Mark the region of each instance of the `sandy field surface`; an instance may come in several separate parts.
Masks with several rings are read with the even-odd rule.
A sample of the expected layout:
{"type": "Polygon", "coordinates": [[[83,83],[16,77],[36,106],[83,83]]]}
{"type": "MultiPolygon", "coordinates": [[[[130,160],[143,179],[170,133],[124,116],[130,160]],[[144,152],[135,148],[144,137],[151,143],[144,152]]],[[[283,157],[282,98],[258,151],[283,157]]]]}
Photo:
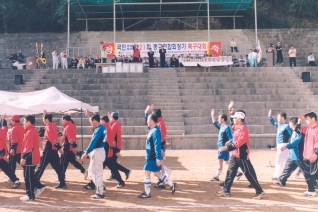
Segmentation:
{"type": "MultiPolygon", "coordinates": [[[[191,211],[276,211],[318,211],[318,197],[302,197],[301,193],[307,189],[303,176],[297,179],[292,175],[287,183],[287,187],[279,187],[273,184],[271,180],[274,168],[264,167],[270,159],[274,164],[276,151],[267,150],[251,150],[251,159],[261,185],[267,196],[261,200],[254,200],[255,190],[247,187],[249,184],[244,175],[239,181],[235,180],[231,192],[231,197],[227,198],[216,197],[215,192],[221,190],[218,182],[210,182],[211,177],[215,175],[218,161],[217,160],[217,150],[168,150],[165,164],[173,170],[170,179],[178,183],[176,194],[172,195],[170,188],[162,189],[151,189],[151,199],[138,199],[137,195],[143,192],[143,167],[145,151],[122,151],[123,157],[119,159],[121,164],[132,170],[131,177],[126,182],[126,186],[119,189],[115,188],[117,182],[105,181],[111,175],[108,169],[104,169],[104,182],[106,186],[105,199],[94,200],[89,197],[96,192],[84,190],[83,186],[89,181],[83,179],[83,175],[70,164],[66,173],[67,189],[58,190],[53,187],[58,184],[56,174],[49,165],[41,178],[41,182],[46,185],[45,191],[34,201],[23,202],[18,199],[25,194],[24,181],[21,168],[18,164],[17,175],[23,184],[16,190],[10,189],[10,184],[4,182],[7,178],[4,173],[0,173],[0,211],[85,211],[191,211]]],[[[227,167],[226,165],[219,179],[224,179],[227,167]]],[[[152,187],[157,182],[152,175],[152,187]]],[[[83,165],[88,168],[89,159],[83,165]]]]}

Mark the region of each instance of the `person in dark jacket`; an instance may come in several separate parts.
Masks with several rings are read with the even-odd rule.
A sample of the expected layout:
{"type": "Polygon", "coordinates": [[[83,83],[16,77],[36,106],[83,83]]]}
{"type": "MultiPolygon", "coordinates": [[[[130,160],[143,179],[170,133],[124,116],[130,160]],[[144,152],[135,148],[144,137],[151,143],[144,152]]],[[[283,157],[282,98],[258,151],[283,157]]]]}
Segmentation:
{"type": "Polygon", "coordinates": [[[152,48],[149,48],[148,56],[149,60],[149,67],[152,68],[154,67],[154,51],[153,53],[152,48]]]}

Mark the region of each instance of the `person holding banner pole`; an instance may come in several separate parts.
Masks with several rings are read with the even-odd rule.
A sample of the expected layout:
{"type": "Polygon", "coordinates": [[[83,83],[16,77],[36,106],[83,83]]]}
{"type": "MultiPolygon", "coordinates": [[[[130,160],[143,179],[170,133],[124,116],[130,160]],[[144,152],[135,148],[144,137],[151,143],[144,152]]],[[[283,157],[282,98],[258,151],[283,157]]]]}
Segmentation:
{"type": "Polygon", "coordinates": [[[166,49],[164,49],[164,45],[161,45],[161,49],[159,50],[160,58],[160,67],[163,68],[165,67],[165,61],[166,49]]]}

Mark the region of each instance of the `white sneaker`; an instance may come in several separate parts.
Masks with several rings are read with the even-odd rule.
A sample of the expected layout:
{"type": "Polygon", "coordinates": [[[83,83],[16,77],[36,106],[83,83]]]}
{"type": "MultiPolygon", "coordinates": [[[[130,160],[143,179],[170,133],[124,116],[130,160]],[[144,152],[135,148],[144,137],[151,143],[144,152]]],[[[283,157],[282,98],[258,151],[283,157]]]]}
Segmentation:
{"type": "Polygon", "coordinates": [[[3,182],[7,183],[11,183],[13,182],[9,179],[8,179],[3,182]]]}
{"type": "Polygon", "coordinates": [[[29,199],[31,198],[27,195],[26,195],[22,197],[20,197],[21,202],[22,201],[33,201],[33,199],[29,199]]]}
{"type": "Polygon", "coordinates": [[[316,192],[311,192],[307,191],[302,194],[304,196],[316,196],[316,192]]]}
{"type": "Polygon", "coordinates": [[[172,171],[170,171],[172,170],[166,167],[165,168],[165,175],[169,178],[171,174],[172,171]]]}
{"type": "Polygon", "coordinates": [[[84,176],[84,180],[86,180],[88,176],[88,171],[87,168],[83,174],[84,176]]]}
{"type": "Polygon", "coordinates": [[[40,196],[38,195],[42,195],[41,194],[45,189],[47,187],[42,187],[41,189],[37,189],[36,192],[35,197],[40,196]]]}

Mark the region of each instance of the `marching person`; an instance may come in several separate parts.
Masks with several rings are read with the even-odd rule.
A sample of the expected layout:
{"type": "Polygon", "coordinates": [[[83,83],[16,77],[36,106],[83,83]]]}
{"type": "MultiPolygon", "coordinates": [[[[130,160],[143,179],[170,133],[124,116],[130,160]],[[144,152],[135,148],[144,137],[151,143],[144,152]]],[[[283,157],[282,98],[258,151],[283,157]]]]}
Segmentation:
{"type": "Polygon", "coordinates": [[[222,191],[216,192],[217,196],[226,197],[230,197],[230,191],[239,166],[242,170],[247,179],[252,185],[256,192],[256,193],[253,199],[261,199],[265,196],[265,192],[262,189],[259,183],[253,166],[249,158],[250,148],[249,134],[248,129],[246,124],[244,124],[245,120],[245,114],[242,112],[237,112],[232,116],[234,123],[233,129],[234,131],[233,142],[226,142],[225,146],[220,148],[219,151],[232,151],[232,155],[230,161],[223,189],[222,191]]]}
{"type": "Polygon", "coordinates": [[[53,118],[52,114],[47,114],[46,110],[44,110],[43,113],[43,122],[46,126],[45,127],[45,131],[43,140],[42,145],[43,153],[40,159],[40,163],[39,164],[36,172],[35,173],[36,178],[40,181],[45,169],[49,163],[55,171],[58,176],[59,183],[60,184],[54,187],[56,188],[65,188],[67,187],[65,181],[65,176],[60,165],[60,159],[58,153],[58,151],[61,147],[59,142],[58,141],[58,133],[57,126],[53,122],[53,118]]]}
{"type": "Polygon", "coordinates": [[[77,153],[76,146],[77,148],[76,137],[76,125],[73,123],[70,115],[65,115],[62,117],[63,127],[64,129],[62,135],[62,147],[59,151],[61,154],[61,159],[62,173],[65,180],[65,174],[69,163],[71,163],[75,168],[79,169],[84,176],[84,179],[86,179],[88,174],[88,171],[77,161],[75,156],[77,153]]]}
{"type": "Polygon", "coordinates": [[[89,155],[90,159],[90,163],[88,169],[88,174],[91,178],[93,182],[96,186],[96,194],[92,195],[91,198],[95,199],[99,199],[104,198],[103,172],[103,163],[105,160],[106,156],[105,152],[104,147],[106,143],[106,136],[107,132],[105,127],[100,123],[100,116],[98,115],[92,115],[90,119],[90,123],[93,128],[95,128],[90,142],[87,148],[81,158],[83,162],[89,155]]]}
{"type": "Polygon", "coordinates": [[[281,174],[282,174],[282,170],[284,169],[288,156],[289,150],[281,151],[282,147],[287,145],[292,134],[292,130],[291,129],[286,121],[287,116],[286,113],[282,112],[278,113],[277,118],[277,123],[272,117],[272,110],[270,109],[268,113],[269,120],[270,120],[273,125],[277,128],[276,142],[277,146],[277,154],[276,159],[275,170],[273,175],[272,180],[277,181],[281,174]]]}
{"type": "Polygon", "coordinates": [[[0,123],[0,168],[9,178],[12,183],[13,181],[13,184],[11,188],[14,189],[18,188],[21,184],[19,181],[19,180],[10,168],[9,163],[8,165],[9,160],[8,157],[8,153],[6,145],[7,129],[7,121],[4,119],[2,119],[0,123]]]}
{"type": "Polygon", "coordinates": [[[68,67],[67,54],[65,49],[64,48],[60,55],[61,59],[62,70],[63,69],[68,69],[68,67]]]}
{"type": "Polygon", "coordinates": [[[58,69],[58,57],[59,55],[57,51],[56,50],[55,48],[52,53],[53,65],[53,69],[58,69]]]}
{"type": "Polygon", "coordinates": [[[161,152],[162,154],[161,147],[162,143],[161,134],[159,127],[157,125],[158,120],[158,116],[157,115],[153,113],[148,118],[148,125],[150,128],[150,130],[147,136],[146,143],[146,160],[144,164],[144,168],[145,172],[144,182],[145,192],[139,195],[138,194],[138,198],[150,198],[151,179],[150,175],[152,171],[160,180],[170,185],[172,192],[172,194],[174,194],[176,190],[177,183],[172,182],[166,175],[160,172],[161,168],[162,160],[163,158],[161,152]]]}
{"type": "Polygon", "coordinates": [[[34,200],[38,196],[45,190],[45,185],[41,188],[37,187],[36,193],[34,193],[36,186],[40,184],[34,172],[36,167],[40,160],[39,141],[39,135],[37,130],[34,125],[35,123],[35,117],[27,114],[24,118],[24,129],[25,127],[24,133],[25,133],[22,145],[22,155],[20,163],[23,167],[26,191],[26,195],[20,198],[21,201],[25,201],[34,200]]]}
{"type": "Polygon", "coordinates": [[[159,51],[160,57],[160,67],[163,68],[165,67],[165,63],[166,49],[165,49],[163,44],[162,43],[161,48],[159,51]]]}
{"type": "MultiPolygon", "coordinates": [[[[20,163],[22,147],[22,144],[24,136],[24,129],[22,125],[20,123],[20,116],[16,115],[14,115],[11,117],[11,121],[12,125],[11,126],[11,130],[9,134],[9,141],[10,145],[9,158],[9,165],[14,175],[15,173],[16,167],[16,163],[20,163]]],[[[6,181],[4,182],[11,182],[11,180],[9,179],[6,181]]]]}

